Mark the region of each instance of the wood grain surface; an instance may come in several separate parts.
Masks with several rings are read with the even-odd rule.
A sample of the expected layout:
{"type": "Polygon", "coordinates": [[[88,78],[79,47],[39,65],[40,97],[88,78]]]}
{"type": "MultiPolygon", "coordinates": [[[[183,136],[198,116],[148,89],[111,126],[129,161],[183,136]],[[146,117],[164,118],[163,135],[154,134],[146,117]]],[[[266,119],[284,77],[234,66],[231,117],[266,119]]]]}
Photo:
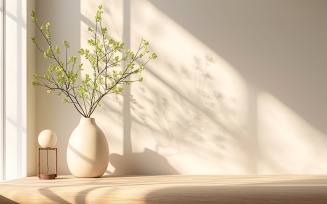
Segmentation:
{"type": "Polygon", "coordinates": [[[234,204],[238,203],[253,204],[259,203],[272,204],[278,203],[295,204],[307,203],[308,204],[327,204],[327,175],[289,175],[267,176],[194,176],[171,175],[151,176],[126,176],[122,177],[114,176],[104,176],[100,178],[75,178],[71,176],[59,176],[54,180],[40,180],[36,177],[29,177],[0,183],[0,203],[125,203],[130,204],[143,203],[209,203],[234,204]]]}

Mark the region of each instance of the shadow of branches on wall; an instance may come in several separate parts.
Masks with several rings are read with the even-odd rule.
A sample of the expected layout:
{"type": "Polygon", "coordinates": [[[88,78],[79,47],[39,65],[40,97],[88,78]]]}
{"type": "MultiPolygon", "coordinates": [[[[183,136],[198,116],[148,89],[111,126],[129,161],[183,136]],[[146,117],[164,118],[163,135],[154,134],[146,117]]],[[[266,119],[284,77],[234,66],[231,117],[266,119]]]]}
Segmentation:
{"type": "MultiPolygon", "coordinates": [[[[119,169],[114,171],[119,172],[124,166],[129,165],[131,169],[139,169],[150,174],[155,174],[156,170],[151,169],[146,160],[137,162],[125,162],[150,150],[167,161],[179,174],[198,174],[196,173],[209,174],[223,172],[235,173],[244,172],[253,172],[254,167],[251,161],[251,150],[248,144],[253,141],[249,139],[246,94],[247,88],[242,79],[234,69],[226,62],[195,39],[173,22],[169,21],[166,17],[156,13],[165,24],[159,27],[157,23],[149,25],[151,36],[145,34],[145,38],[151,42],[151,48],[158,53],[159,57],[155,63],[150,63],[143,75],[145,80],[140,84],[127,89],[123,98],[104,99],[101,114],[103,126],[109,137],[109,146],[113,143],[111,152],[123,154],[117,159],[110,159],[114,167],[119,169]],[[157,35],[160,41],[150,38],[157,35]],[[123,134],[117,129],[122,127],[123,134]],[[120,144],[124,149],[117,148],[120,144]],[[169,29],[172,33],[166,33],[169,29]],[[163,46],[160,42],[165,42],[163,46]],[[172,45],[175,49],[170,49],[172,45]]],[[[132,4],[127,0],[123,11],[128,17],[130,11],[128,7],[132,6],[134,12],[130,17],[136,25],[141,19],[139,4],[132,4]]],[[[140,34],[137,28],[130,29],[129,21],[124,20],[124,39],[133,39],[140,34]]],[[[133,50],[134,45],[132,41],[127,40],[127,44],[131,43],[129,47],[133,50]]],[[[146,6],[147,2],[143,0],[140,4],[146,6]]],[[[154,165],[160,164],[160,162],[155,162],[154,165]]]]}

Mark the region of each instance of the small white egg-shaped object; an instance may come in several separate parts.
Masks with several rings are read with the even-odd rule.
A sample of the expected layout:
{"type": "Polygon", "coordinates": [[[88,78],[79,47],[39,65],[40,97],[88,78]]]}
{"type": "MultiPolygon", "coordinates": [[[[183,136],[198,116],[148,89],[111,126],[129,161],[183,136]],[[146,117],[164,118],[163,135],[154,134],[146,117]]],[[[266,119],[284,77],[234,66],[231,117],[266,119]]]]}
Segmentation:
{"type": "Polygon", "coordinates": [[[52,148],[56,145],[57,141],[57,136],[55,132],[51,130],[47,130],[49,129],[41,131],[38,137],[38,141],[40,146],[44,148],[52,148]]]}

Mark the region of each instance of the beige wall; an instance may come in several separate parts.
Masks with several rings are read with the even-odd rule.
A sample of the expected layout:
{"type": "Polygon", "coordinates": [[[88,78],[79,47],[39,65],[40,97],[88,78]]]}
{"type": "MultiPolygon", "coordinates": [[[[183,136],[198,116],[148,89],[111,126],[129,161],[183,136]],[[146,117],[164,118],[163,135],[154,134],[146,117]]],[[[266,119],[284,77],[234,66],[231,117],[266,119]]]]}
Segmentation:
{"type": "MultiPolygon", "coordinates": [[[[144,74],[145,82],[132,86],[130,91],[124,97],[111,95],[105,98],[103,107],[99,108],[94,115],[99,125],[107,135],[111,154],[111,160],[107,173],[126,174],[232,174],[327,173],[327,163],[323,161],[327,156],[327,129],[324,124],[327,119],[327,109],[323,107],[327,101],[326,65],[327,31],[327,2],[316,0],[283,0],[271,1],[249,0],[244,1],[212,0],[203,1],[197,0],[162,1],[156,0],[125,0],[125,8],[122,1],[101,1],[105,8],[105,23],[114,37],[128,42],[134,50],[142,36],[151,42],[151,47],[160,57],[150,64],[144,74]]],[[[85,30],[92,21],[99,1],[36,0],[36,5],[40,20],[48,20],[52,22],[54,40],[61,43],[64,38],[70,41],[73,52],[86,45],[87,34],[85,30]]],[[[38,89],[36,97],[37,132],[48,128],[57,132],[59,153],[59,174],[68,174],[65,155],[69,136],[79,120],[79,116],[72,106],[61,104],[57,97],[45,93],[43,89],[38,89]]],[[[37,53],[37,71],[41,72],[46,66],[41,54],[37,53]]]]}
{"type": "Polygon", "coordinates": [[[30,39],[33,36],[35,36],[35,28],[30,19],[30,15],[33,9],[35,12],[35,0],[28,0],[27,3],[26,23],[27,27],[27,87],[26,85],[27,91],[27,162],[27,176],[36,175],[36,158],[37,136],[35,131],[36,127],[35,121],[36,123],[36,89],[32,86],[33,76],[36,70],[36,51],[35,47],[30,39]]]}
{"type": "MultiPolygon", "coordinates": [[[[66,161],[66,152],[69,136],[74,128],[78,124],[79,116],[72,106],[66,104],[62,104],[60,99],[53,95],[47,94],[42,88],[38,88],[36,94],[36,108],[37,106],[36,116],[37,122],[36,131],[38,135],[43,129],[50,129],[56,132],[58,136],[58,140],[57,144],[58,150],[58,170],[60,174],[69,174],[69,172],[66,161]]],[[[77,51],[80,46],[80,23],[81,19],[80,10],[80,1],[76,0],[71,0],[67,1],[63,0],[54,1],[50,0],[36,0],[36,11],[38,16],[39,22],[44,24],[48,21],[51,21],[53,39],[54,43],[61,44],[66,38],[70,43],[72,48],[70,54],[77,53],[77,51]]],[[[43,58],[43,54],[37,52],[37,72],[42,73],[42,70],[47,69],[48,65],[46,61],[43,58]]],[[[39,33],[37,33],[36,37],[42,43],[39,33]]]]}

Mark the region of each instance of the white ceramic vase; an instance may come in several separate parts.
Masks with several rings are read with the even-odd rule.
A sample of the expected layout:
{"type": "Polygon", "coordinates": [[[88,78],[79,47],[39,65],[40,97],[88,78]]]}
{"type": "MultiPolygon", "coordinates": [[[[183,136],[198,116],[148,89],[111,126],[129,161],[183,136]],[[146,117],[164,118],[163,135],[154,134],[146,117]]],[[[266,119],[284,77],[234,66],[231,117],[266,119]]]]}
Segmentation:
{"type": "Polygon", "coordinates": [[[105,172],[108,166],[109,160],[109,150],[107,141],[105,136],[103,132],[97,125],[94,118],[81,118],[79,123],[77,127],[73,131],[69,140],[67,151],[67,161],[70,172],[76,177],[98,177],[102,176],[105,172]]]}

